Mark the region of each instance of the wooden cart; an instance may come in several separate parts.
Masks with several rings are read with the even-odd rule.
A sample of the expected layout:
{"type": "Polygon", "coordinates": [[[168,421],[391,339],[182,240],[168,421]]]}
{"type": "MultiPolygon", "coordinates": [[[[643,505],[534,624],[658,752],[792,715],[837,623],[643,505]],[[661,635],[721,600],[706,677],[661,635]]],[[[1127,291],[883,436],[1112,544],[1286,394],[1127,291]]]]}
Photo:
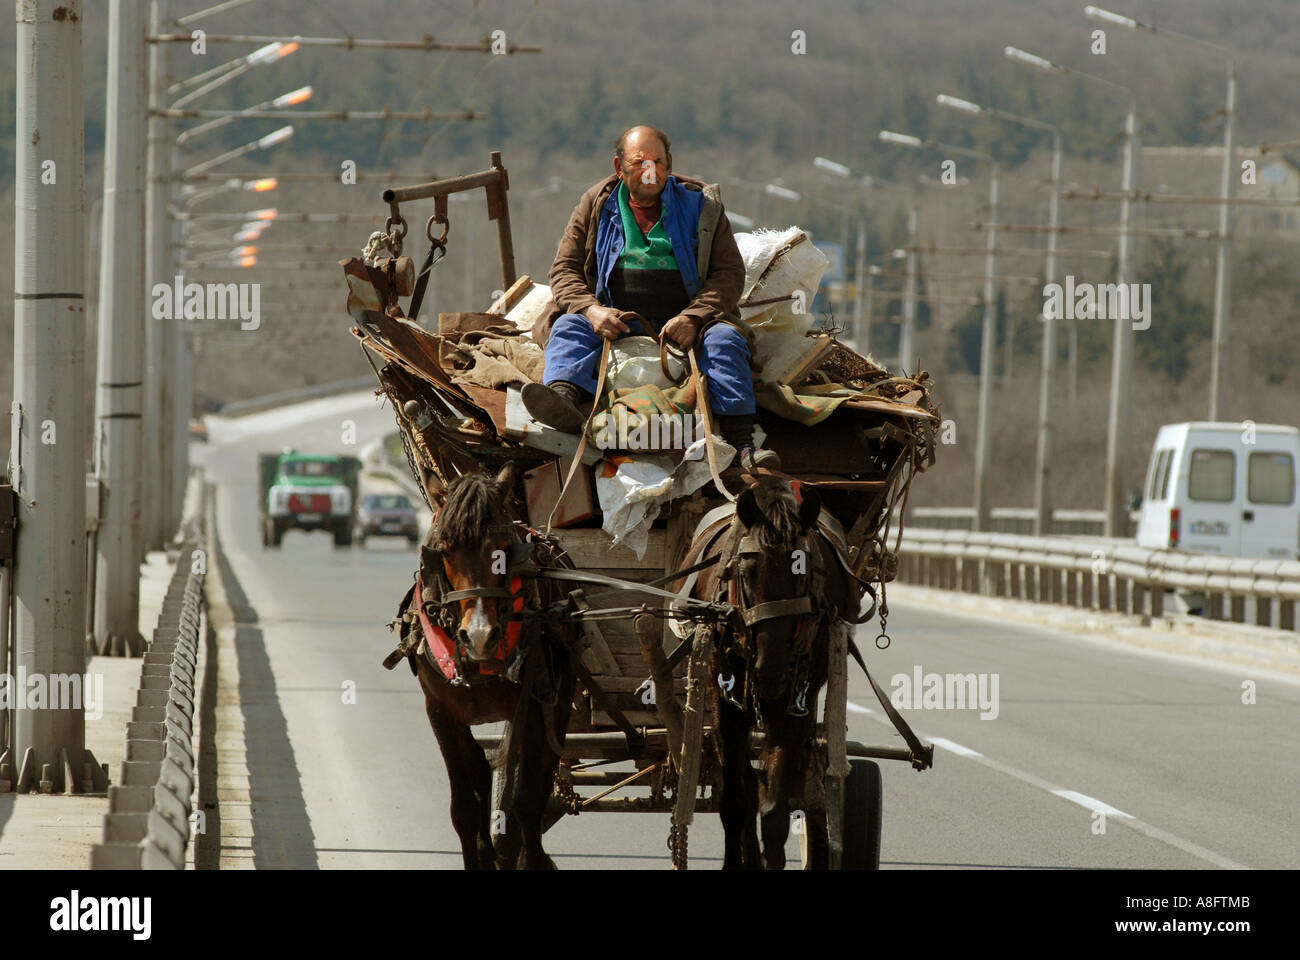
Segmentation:
{"type": "MultiPolygon", "coordinates": [[[[683,641],[663,618],[664,602],[634,588],[680,570],[698,521],[724,499],[709,487],[669,504],[649,534],[648,548],[640,559],[595,525],[554,531],[577,570],[619,581],[620,590],[600,583],[574,593],[574,618],[581,621],[583,673],[548,815],[548,827],[566,815],[608,811],[670,814],[669,845],[675,869],[687,866],[688,828],[696,812],[715,812],[721,773],[713,744],[711,682],[712,625],[706,619],[683,641]]],[[[508,177],[496,152],[489,171],[383,193],[391,212],[386,231],[387,256],[342,262],[350,283],[349,311],[358,322],[353,329],[393,406],[414,479],[423,493],[432,477],[444,484],[460,472],[514,462],[524,471],[556,460],[560,450],[506,436],[507,398],[495,391],[456,384],[445,367],[446,341],[403,318],[416,314],[423,289],[410,262],[399,259],[406,226],[400,204],[433,198],[436,208],[425,229],[433,246],[421,272],[426,274],[448,236],[446,196],[464,189],[484,189],[499,231],[503,290],[516,288],[507,201],[508,177]],[[404,311],[399,298],[412,293],[413,306],[404,311]]],[[[785,472],[818,489],[826,509],[845,525],[846,559],[859,577],[883,583],[893,578],[898,559],[887,549],[888,521],[901,511],[910,477],[933,461],[936,415],[924,377],[899,378],[873,367],[882,388],[875,397],[811,427],[760,415],[769,447],[781,454],[785,472]]],[[[846,740],[847,679],[852,627],[842,621],[831,628],[830,670],[816,735],[827,756],[826,787],[831,866],[849,869],[878,868],[881,830],[881,759],[903,760],[922,770],[932,764],[933,750],[906,731],[909,747],[867,745],[846,740]]],[[[846,349],[836,347],[840,366],[871,365],[846,349]]],[[[497,735],[476,738],[490,753],[503,747],[497,735]]],[[[735,480],[740,471],[728,470],[721,480],[735,480]]]]}

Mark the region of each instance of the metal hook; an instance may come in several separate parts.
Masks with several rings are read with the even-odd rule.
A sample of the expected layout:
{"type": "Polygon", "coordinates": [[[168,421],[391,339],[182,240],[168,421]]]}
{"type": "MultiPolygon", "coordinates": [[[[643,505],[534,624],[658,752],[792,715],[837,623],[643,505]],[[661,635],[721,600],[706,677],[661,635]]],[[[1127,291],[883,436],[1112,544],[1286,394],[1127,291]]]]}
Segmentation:
{"type": "Polygon", "coordinates": [[[434,245],[442,248],[445,254],[445,247],[449,232],[449,222],[447,219],[439,220],[437,212],[427,220],[426,229],[426,238],[434,245]],[[443,223],[443,228],[442,235],[437,239],[434,238],[432,232],[435,222],[443,223]]]}

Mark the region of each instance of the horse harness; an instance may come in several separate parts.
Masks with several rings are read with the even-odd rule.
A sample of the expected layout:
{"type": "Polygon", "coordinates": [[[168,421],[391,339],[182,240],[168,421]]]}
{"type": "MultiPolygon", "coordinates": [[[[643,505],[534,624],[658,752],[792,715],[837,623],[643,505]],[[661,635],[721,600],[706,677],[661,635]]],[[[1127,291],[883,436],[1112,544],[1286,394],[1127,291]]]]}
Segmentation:
{"type": "MultiPolygon", "coordinates": [[[[751,604],[738,566],[745,557],[762,557],[766,552],[754,533],[741,535],[738,515],[730,525],[719,574],[720,585],[715,601],[726,599],[735,609],[732,635],[742,639],[723,651],[724,657],[740,660],[744,666],[744,688],[739,698],[733,695],[734,679],[729,683],[719,674],[718,681],[722,697],[741,710],[752,704],[758,711],[758,703],[753,691],[753,661],[757,654],[755,628],[761,623],[783,617],[796,617],[792,650],[787,658],[782,688],[790,691],[788,714],[800,717],[808,714],[807,696],[813,641],[823,624],[831,619],[831,612],[822,605],[813,606],[812,597],[825,595],[826,571],[821,562],[822,551],[814,547],[813,538],[801,532],[795,541],[790,556],[803,555],[804,571],[805,591],[798,597],[751,604]]],[[[818,531],[813,536],[825,536],[818,531]]]]}
{"type": "Polygon", "coordinates": [[[486,528],[487,535],[508,534],[512,539],[506,560],[508,586],[452,589],[444,570],[440,526],[436,520],[421,548],[421,557],[414,584],[403,600],[400,617],[391,626],[405,625],[398,648],[383,662],[390,670],[401,659],[413,653],[421,655],[453,686],[470,686],[500,677],[516,683],[525,657],[540,629],[539,613],[541,609],[538,575],[541,569],[536,556],[538,545],[551,545],[542,535],[517,522],[495,523],[486,528]],[[460,636],[459,619],[460,600],[493,599],[507,602],[497,615],[504,628],[503,635],[490,650],[490,660],[472,661],[460,636]]]}

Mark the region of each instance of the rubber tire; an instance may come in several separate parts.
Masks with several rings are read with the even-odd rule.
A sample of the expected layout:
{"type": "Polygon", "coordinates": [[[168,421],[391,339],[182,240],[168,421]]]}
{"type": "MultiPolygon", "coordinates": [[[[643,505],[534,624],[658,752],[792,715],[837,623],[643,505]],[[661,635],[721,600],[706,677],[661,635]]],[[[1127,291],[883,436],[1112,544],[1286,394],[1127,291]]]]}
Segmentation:
{"type": "Polygon", "coordinates": [[[352,531],[350,523],[346,522],[333,527],[333,541],[335,547],[350,547],[352,544],[352,531]]]}
{"type": "Polygon", "coordinates": [[[280,548],[285,529],[273,521],[269,521],[271,525],[271,547],[280,548]]]}
{"type": "Polygon", "coordinates": [[[353,537],[354,543],[358,546],[364,546],[366,542],[366,536],[364,532],[355,530],[353,532],[353,537]]]}
{"type": "Polygon", "coordinates": [[[843,845],[842,870],[879,870],[883,803],[883,786],[879,764],[863,759],[853,759],[850,763],[850,771],[844,786],[843,845]]]}

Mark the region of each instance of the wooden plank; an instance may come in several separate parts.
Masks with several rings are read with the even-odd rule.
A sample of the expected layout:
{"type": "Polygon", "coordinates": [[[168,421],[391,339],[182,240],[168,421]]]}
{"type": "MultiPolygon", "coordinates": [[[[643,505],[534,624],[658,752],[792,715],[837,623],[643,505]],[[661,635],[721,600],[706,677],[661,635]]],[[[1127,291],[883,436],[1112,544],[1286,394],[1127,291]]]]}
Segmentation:
{"type": "MultiPolygon", "coordinates": [[[[660,721],[657,711],[634,710],[630,712],[624,711],[626,717],[631,724],[638,727],[645,726],[660,726],[660,721]]],[[[613,720],[605,712],[598,710],[593,710],[592,725],[598,729],[615,727],[613,720]]]]}
{"type": "Polygon", "coordinates": [[[633,551],[625,546],[610,547],[610,536],[601,529],[577,529],[565,531],[561,539],[564,547],[579,569],[602,573],[626,579],[632,579],[624,575],[628,571],[645,570],[650,574],[644,579],[655,579],[663,574],[666,532],[658,528],[650,531],[644,558],[638,559],[633,551]],[[619,572],[612,572],[616,568],[620,568],[619,572]]]}
{"type": "Polygon", "coordinates": [[[758,362],[762,381],[770,383],[781,383],[793,386],[802,382],[834,349],[835,343],[829,336],[808,337],[791,333],[759,332],[755,344],[755,358],[758,362]]]}
{"type": "MultiPolygon", "coordinates": [[[[532,420],[522,402],[519,389],[511,387],[506,392],[504,435],[542,451],[570,457],[575,454],[580,443],[578,436],[558,431],[532,420]]],[[[583,463],[590,467],[603,459],[603,453],[590,441],[583,452],[583,463]]]]}
{"type": "MultiPolygon", "coordinates": [[[[599,682],[603,690],[612,694],[630,694],[635,692],[645,680],[647,676],[643,675],[638,677],[601,677],[599,682]]],[[[686,681],[685,677],[674,676],[674,689],[676,693],[684,695],[686,690],[686,681]]]]}
{"type": "MultiPolygon", "coordinates": [[[[588,643],[583,655],[583,662],[594,675],[619,675],[621,670],[611,651],[599,626],[593,621],[581,620],[581,626],[584,638],[588,643]]],[[[590,605],[581,591],[577,591],[577,595],[574,600],[579,609],[590,609],[590,605]]]]}
{"type": "Polygon", "coordinates": [[[532,280],[530,276],[524,275],[518,278],[501,296],[496,299],[486,312],[490,314],[505,315],[515,303],[532,286],[532,280]]]}

